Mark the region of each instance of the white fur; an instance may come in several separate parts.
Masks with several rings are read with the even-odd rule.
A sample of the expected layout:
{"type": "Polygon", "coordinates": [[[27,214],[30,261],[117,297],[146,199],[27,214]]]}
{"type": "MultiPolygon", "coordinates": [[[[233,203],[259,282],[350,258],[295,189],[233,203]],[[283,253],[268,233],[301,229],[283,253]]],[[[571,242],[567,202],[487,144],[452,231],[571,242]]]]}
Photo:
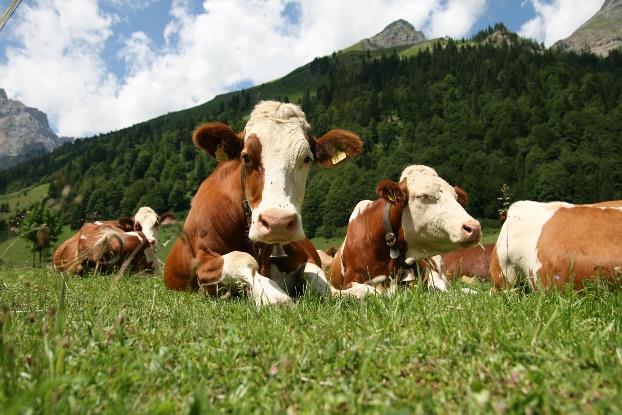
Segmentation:
{"type": "Polygon", "coordinates": [[[306,183],[311,163],[304,163],[305,158],[309,156],[313,158],[310,147],[306,138],[310,133],[310,128],[304,113],[297,105],[272,101],[265,101],[258,104],[253,111],[245,128],[245,139],[254,134],[258,137],[262,147],[262,163],[264,170],[264,186],[261,203],[252,210],[252,221],[249,232],[250,239],[269,243],[280,242],[289,242],[305,239],[300,212],[304,199],[306,183]],[[264,241],[257,228],[259,215],[269,209],[275,209],[284,214],[296,214],[298,219],[298,228],[290,241],[264,241]]]}
{"type": "Polygon", "coordinates": [[[468,221],[475,221],[458,202],[455,190],[431,168],[423,165],[413,165],[406,168],[402,173],[400,181],[406,181],[409,193],[408,208],[403,210],[402,223],[408,248],[407,257],[414,259],[421,259],[462,247],[462,227],[468,221]]]}
{"type": "Polygon", "coordinates": [[[374,202],[370,200],[361,200],[361,201],[357,203],[357,204],[353,210],[349,219],[349,223],[351,223],[357,217],[368,207],[374,202]]]}
{"type": "Polygon", "coordinates": [[[275,281],[265,277],[258,273],[258,263],[252,256],[247,253],[235,251],[222,256],[223,260],[222,276],[221,281],[224,284],[235,284],[240,283],[246,287],[250,296],[258,306],[269,304],[288,303],[292,300],[279,286],[275,281]]]}
{"type": "MultiPolygon", "coordinates": [[[[144,254],[147,262],[153,266],[155,267],[157,264],[157,258],[155,252],[155,251],[151,245],[147,245],[144,249],[144,254]]],[[[141,243],[145,242],[144,238],[137,232],[127,232],[124,234],[137,237],[141,243]]],[[[148,239],[147,242],[149,242],[148,239]]]]}
{"type": "Polygon", "coordinates": [[[537,256],[537,244],[544,225],[555,213],[560,207],[573,207],[574,205],[562,202],[543,203],[531,201],[519,201],[511,205],[507,213],[507,218],[501,229],[496,245],[497,254],[501,270],[507,282],[511,285],[515,284],[519,279],[528,278],[533,288],[537,285],[539,271],[542,266],[537,256]]]}
{"type": "Polygon", "coordinates": [[[140,224],[142,229],[141,230],[146,237],[148,238],[149,242],[157,241],[157,238],[159,230],[158,221],[159,217],[155,211],[149,207],[141,207],[137,212],[134,217],[134,222],[140,224]]]}

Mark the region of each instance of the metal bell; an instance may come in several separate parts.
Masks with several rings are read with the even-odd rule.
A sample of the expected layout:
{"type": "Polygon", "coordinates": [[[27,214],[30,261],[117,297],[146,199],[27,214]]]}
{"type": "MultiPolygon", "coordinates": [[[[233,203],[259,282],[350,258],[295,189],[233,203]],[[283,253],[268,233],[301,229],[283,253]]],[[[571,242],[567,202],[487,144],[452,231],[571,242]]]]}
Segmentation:
{"type": "Polygon", "coordinates": [[[272,251],[270,257],[270,259],[281,259],[289,257],[281,244],[273,244],[272,247],[272,251]]]}

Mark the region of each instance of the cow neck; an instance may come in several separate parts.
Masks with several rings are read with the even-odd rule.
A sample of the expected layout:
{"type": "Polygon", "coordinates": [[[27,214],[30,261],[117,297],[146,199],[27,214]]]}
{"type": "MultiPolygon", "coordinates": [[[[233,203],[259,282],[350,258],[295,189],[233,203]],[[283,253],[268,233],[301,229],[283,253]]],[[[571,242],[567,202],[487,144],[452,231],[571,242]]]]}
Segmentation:
{"type": "Polygon", "coordinates": [[[405,260],[404,252],[407,250],[406,242],[402,235],[400,235],[401,225],[401,211],[403,207],[400,208],[400,220],[396,227],[392,224],[390,214],[393,203],[387,202],[383,209],[383,224],[385,235],[385,242],[389,249],[391,259],[395,260],[401,269],[412,270],[418,266],[416,261],[412,264],[408,264],[405,260]]]}
{"type": "MultiPolygon", "coordinates": [[[[278,245],[270,245],[251,241],[251,245],[260,266],[260,272],[265,276],[269,277],[269,269],[270,265],[273,261],[276,262],[277,267],[283,258],[289,257],[281,245],[280,249],[275,249],[278,245]],[[275,252],[279,251],[279,256],[275,256],[275,252]],[[267,247],[271,248],[268,250],[264,249],[267,247]]],[[[252,213],[246,191],[246,171],[243,163],[241,166],[240,177],[242,200],[242,208],[245,219],[245,225],[247,229],[250,227],[252,219],[252,213]]]]}

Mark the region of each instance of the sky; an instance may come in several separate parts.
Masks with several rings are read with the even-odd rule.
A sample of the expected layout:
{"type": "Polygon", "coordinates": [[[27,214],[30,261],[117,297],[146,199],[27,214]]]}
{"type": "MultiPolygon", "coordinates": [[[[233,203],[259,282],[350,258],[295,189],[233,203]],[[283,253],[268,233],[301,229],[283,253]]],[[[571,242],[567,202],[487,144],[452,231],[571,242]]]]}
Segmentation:
{"type": "MultiPolygon", "coordinates": [[[[221,93],[245,88],[278,78],[318,56],[324,56],[377,33],[394,20],[404,18],[430,38],[441,37],[466,38],[497,22],[503,22],[511,30],[548,46],[569,35],[599,10],[604,0],[204,0],[24,0],[0,34],[0,87],[5,89],[8,96],[45,112],[54,131],[61,136],[83,137],[119,129],[170,112],[198,105],[221,93]]],[[[6,9],[11,0],[0,0],[2,10],[6,9]]]]}

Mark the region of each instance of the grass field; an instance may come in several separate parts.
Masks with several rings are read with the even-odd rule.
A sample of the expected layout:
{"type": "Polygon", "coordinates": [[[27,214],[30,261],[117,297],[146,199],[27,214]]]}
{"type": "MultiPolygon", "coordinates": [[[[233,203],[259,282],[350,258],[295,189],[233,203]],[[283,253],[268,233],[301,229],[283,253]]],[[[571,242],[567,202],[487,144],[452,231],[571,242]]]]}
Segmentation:
{"type": "Polygon", "coordinates": [[[217,300],[196,294],[167,291],[159,278],[95,276],[63,279],[51,270],[23,271],[1,270],[0,279],[0,413],[209,413],[214,411],[242,413],[425,413],[488,412],[505,413],[621,413],[622,403],[622,292],[595,287],[583,293],[491,293],[486,285],[475,286],[476,294],[463,294],[456,285],[447,295],[413,289],[389,297],[369,298],[363,301],[304,297],[293,306],[257,308],[245,299],[217,300]]]}
{"type": "Polygon", "coordinates": [[[9,204],[9,213],[2,213],[8,217],[9,217],[14,215],[19,208],[24,209],[30,207],[33,203],[41,201],[48,194],[49,184],[44,184],[35,186],[15,192],[0,195],[0,204],[7,203],[9,204]]]}

